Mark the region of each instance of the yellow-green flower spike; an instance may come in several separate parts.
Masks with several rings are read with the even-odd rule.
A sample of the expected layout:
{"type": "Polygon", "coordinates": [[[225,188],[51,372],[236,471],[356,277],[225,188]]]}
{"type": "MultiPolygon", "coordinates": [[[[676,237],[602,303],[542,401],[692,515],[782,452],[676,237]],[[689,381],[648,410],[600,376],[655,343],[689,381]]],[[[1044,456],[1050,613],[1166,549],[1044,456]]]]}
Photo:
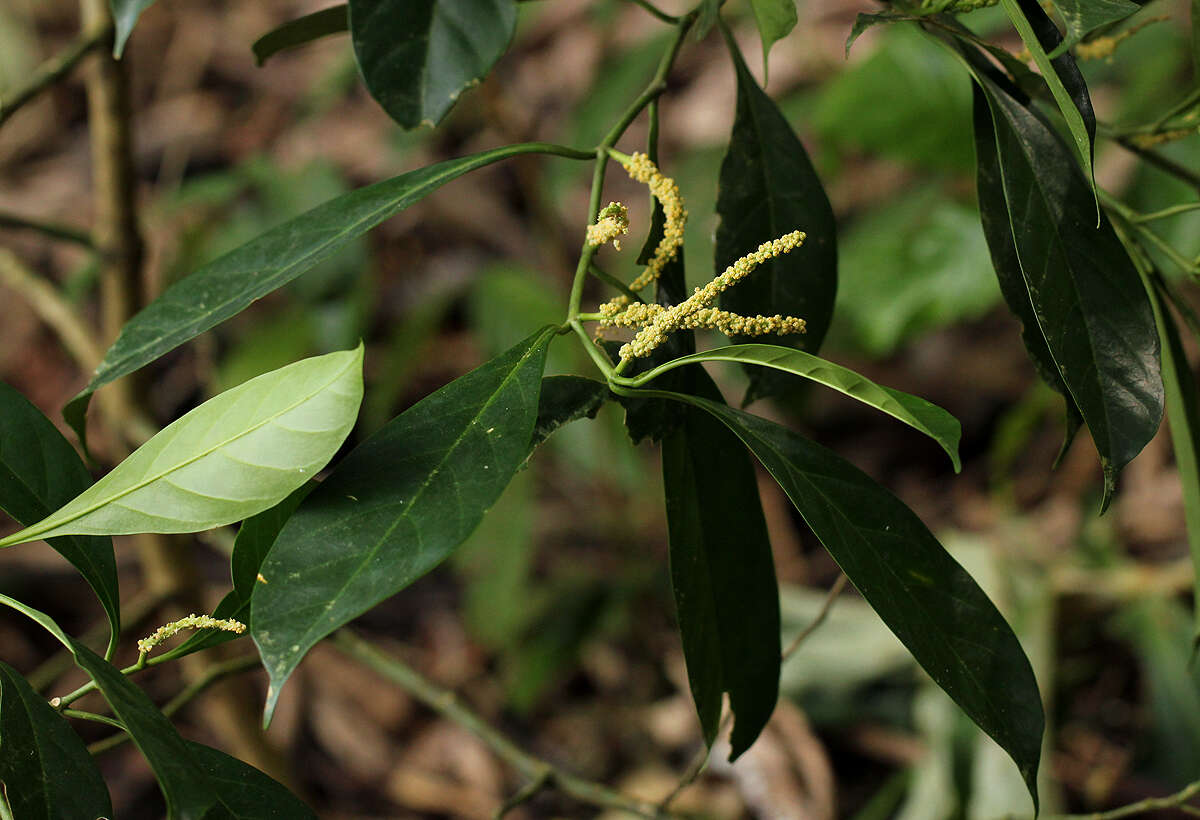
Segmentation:
{"type": "Polygon", "coordinates": [[[670,307],[647,304],[622,305],[613,300],[600,306],[600,326],[640,328],[633,340],[621,348],[619,354],[622,360],[646,356],[665,341],[667,334],[678,329],[716,329],[728,335],[751,336],[769,334],[785,335],[804,332],[806,328],[804,319],[781,315],[748,317],[711,307],[721,293],[747,276],[762,263],[793,250],[805,240],[805,233],[795,231],[763,245],[754,252],[739,259],[702,288],[697,288],[691,297],[677,305],[670,307]]]}
{"type": "Polygon", "coordinates": [[[241,634],[247,629],[244,623],[231,619],[217,619],[207,615],[198,615],[193,614],[176,621],[170,622],[160,627],[151,635],[138,641],[138,651],[143,655],[148,654],[157,646],[179,632],[188,629],[216,629],[241,634]]]}
{"type": "Polygon", "coordinates": [[[615,250],[620,251],[621,247],[618,237],[628,233],[628,210],[626,206],[617,202],[612,202],[600,211],[596,223],[588,226],[586,239],[588,244],[594,246],[599,246],[611,241],[615,250]]]}

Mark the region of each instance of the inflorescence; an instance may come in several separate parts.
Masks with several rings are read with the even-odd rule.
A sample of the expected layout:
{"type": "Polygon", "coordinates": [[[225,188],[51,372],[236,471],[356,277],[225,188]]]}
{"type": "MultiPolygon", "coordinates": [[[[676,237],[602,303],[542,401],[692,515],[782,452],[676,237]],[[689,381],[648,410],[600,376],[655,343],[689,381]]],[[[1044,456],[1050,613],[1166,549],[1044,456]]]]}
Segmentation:
{"type": "MultiPolygon", "coordinates": [[[[665,341],[667,334],[680,329],[714,329],[731,336],[805,333],[805,319],[788,316],[744,316],[712,307],[719,295],[766,261],[790,252],[802,244],[807,235],[797,230],[759,246],[757,250],[741,258],[683,302],[670,307],[654,304],[632,303],[628,295],[618,296],[599,306],[599,330],[609,327],[633,328],[638,331],[632,340],[620,348],[619,355],[622,361],[646,356],[665,341]]],[[[634,180],[647,184],[664,211],[663,236],[647,266],[628,287],[634,294],[658,279],[664,267],[676,257],[682,244],[687,213],[675,182],[661,173],[645,154],[637,153],[627,157],[613,152],[634,180]]],[[[587,243],[596,246],[627,232],[628,220],[626,206],[613,202],[600,212],[597,223],[588,227],[587,243]]]]}
{"type": "Polygon", "coordinates": [[[217,629],[240,634],[244,632],[246,628],[245,624],[232,619],[217,619],[207,615],[199,615],[191,614],[186,617],[176,621],[170,622],[160,627],[151,635],[138,641],[138,651],[143,655],[148,654],[157,646],[179,632],[188,629],[217,629]]]}

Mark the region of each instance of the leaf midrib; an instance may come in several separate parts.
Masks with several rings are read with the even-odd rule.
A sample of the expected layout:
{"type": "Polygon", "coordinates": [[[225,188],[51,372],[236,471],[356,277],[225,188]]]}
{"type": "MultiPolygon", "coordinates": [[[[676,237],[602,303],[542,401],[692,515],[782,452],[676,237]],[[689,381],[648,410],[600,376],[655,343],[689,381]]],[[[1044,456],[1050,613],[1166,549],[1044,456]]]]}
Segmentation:
{"type": "Polygon", "coordinates": [[[23,530],[9,537],[23,536],[21,541],[0,540],[0,546],[8,546],[33,540],[60,527],[65,526],[97,510],[155,482],[203,458],[240,439],[311,400],[336,382],[359,361],[355,356],[330,379],[320,387],[257,423],[224,440],[192,456],[138,482],[125,489],[103,498],[62,520],[56,521],[49,519],[41,525],[23,530]]]}

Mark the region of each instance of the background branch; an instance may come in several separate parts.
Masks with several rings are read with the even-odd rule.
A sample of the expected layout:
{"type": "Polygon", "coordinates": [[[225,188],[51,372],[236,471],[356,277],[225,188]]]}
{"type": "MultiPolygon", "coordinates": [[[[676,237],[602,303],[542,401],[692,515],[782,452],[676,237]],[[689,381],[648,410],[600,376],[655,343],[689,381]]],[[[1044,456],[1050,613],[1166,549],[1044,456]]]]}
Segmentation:
{"type": "Polygon", "coordinates": [[[98,47],[110,45],[113,31],[110,19],[94,20],[76,40],[60,54],[48,60],[35,69],[29,80],[0,103],[0,126],[6,121],[19,109],[42,92],[51,87],[70,72],[85,56],[98,47]]]}

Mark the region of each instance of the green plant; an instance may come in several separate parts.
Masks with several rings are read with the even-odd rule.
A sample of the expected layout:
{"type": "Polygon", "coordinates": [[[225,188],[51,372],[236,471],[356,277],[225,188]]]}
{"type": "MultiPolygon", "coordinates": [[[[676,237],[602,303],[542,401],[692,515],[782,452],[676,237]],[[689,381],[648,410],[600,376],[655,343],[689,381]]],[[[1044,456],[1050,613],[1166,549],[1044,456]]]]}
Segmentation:
{"type": "MultiPolygon", "coordinates": [[[[776,705],[781,665],[779,593],[751,454],[774,478],[848,578],[939,687],[1012,757],[1036,805],[1044,719],[1034,672],[1010,626],[973,579],[904,503],[852,464],[789,428],[727,404],[702,363],[738,363],[750,377],[746,399],[795,399],[809,382],[832,388],[931,437],[959,469],[959,423],[943,409],[816,356],[831,323],[838,282],[834,213],[801,141],[746,65],[715,0],[677,17],[638,0],[670,32],[656,70],[594,147],[522,142],[448,160],[338,196],[258,236],[179,281],[121,325],[89,384],[63,411],[84,444],[89,399],[320,264],[380,223],[461,175],[514,156],[533,155],[592,163],[592,186],[573,283],[560,322],[528,330],[525,340],[425,398],[372,433],[315,482],[350,433],[362,399],[363,347],[293,363],[221,393],[161,430],[95,484],[70,443],[16,390],[0,387],[0,506],[27,528],[0,540],[0,547],[46,539],[89,581],[109,617],[111,640],[101,658],[45,615],[6,595],[0,601],[32,619],[57,639],[92,682],[47,703],[15,670],[0,665],[0,817],[96,817],[112,813],[105,786],[64,717],[108,723],[133,740],[154,769],[172,817],[310,815],[285,788],[232,757],[184,739],[131,679],[138,671],[250,634],[270,678],[265,720],[270,721],[283,686],[311,647],[327,639],[481,735],[530,781],[512,805],[551,785],[580,800],[651,816],[669,812],[572,776],[523,752],[405,667],[344,629],[348,623],[434,569],[468,538],[516,474],[557,429],[619,402],[631,437],[661,442],[672,586],[691,690],[707,745],[716,739],[728,694],[732,760],[754,744],[776,705]],[[655,164],[660,101],[680,50],[716,26],[727,43],[737,83],[737,110],[720,177],[713,281],[687,294],[682,248],[687,215],[677,183],[655,164]],[[111,535],[194,532],[239,522],[230,592],[212,614],[175,621],[139,644],[138,662],[122,670],[112,665],[122,630],[111,535]],[[614,161],[650,190],[656,207],[633,282],[605,272],[601,248],[630,231],[627,208],[616,202],[603,208],[605,176],[614,161]],[[544,373],[554,343],[579,345],[602,378],[544,373]],[[630,125],[645,113],[651,128],[644,154],[616,150],[630,125]],[[113,715],[79,712],[71,704],[98,689],[113,715]],[[734,343],[696,352],[695,330],[717,330],[734,343]],[[187,626],[199,632],[171,650],[152,655],[160,639],[187,626]],[[626,344],[600,343],[591,333],[632,328],[626,344]],[[614,293],[589,311],[589,276],[614,293]]],[[[1003,298],[1024,326],[1023,341],[1042,378],[1066,400],[1067,442],[1086,424],[1101,456],[1106,508],[1121,470],[1155,434],[1168,404],[1196,559],[1200,563],[1200,499],[1194,383],[1170,307],[1184,305],[1158,267],[1164,259],[1194,274],[1198,267],[1153,231],[1149,223],[1194,209],[1194,202],[1141,214],[1095,185],[1092,159],[1098,129],[1084,80],[1069,50],[1090,37],[1092,46],[1139,7],[1125,2],[1061,2],[1066,38],[1033,0],[1001,0],[1039,73],[959,22],[978,2],[894,3],[888,11],[858,17],[851,38],[880,23],[916,23],[929,49],[944,48],[974,79],[973,116],[982,225],[1003,298]]],[[[506,50],[518,18],[516,2],[353,0],[288,24],[255,43],[257,59],[348,29],[365,85],[389,115],[405,128],[437,123],[506,50]]],[[[84,55],[112,43],[118,56],[147,0],[112,0],[112,13],[0,112],[0,122],[84,55]]],[[[1199,98],[1194,93],[1147,127],[1100,132],[1200,190],[1200,178],[1154,151],[1155,141],[1183,136],[1199,98]]],[[[765,53],[796,24],[792,0],[751,0],[765,53]]],[[[109,253],[110,236],[78,237],[32,225],[109,253]]],[[[139,419],[126,405],[111,414],[128,425],[139,419]]]]}

